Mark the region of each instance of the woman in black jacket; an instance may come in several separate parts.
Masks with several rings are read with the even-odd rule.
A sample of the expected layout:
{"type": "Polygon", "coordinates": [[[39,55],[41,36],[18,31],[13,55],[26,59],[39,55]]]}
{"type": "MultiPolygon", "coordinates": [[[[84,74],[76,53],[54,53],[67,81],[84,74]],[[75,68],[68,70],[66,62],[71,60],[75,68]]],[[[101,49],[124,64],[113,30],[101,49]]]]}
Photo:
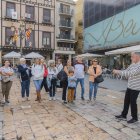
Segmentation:
{"type": "Polygon", "coordinates": [[[31,72],[30,68],[26,65],[26,60],[23,58],[21,58],[20,61],[20,65],[18,67],[18,71],[20,74],[21,88],[21,93],[23,101],[25,101],[25,92],[26,94],[26,100],[29,100],[29,92],[30,82],[31,72]]]}

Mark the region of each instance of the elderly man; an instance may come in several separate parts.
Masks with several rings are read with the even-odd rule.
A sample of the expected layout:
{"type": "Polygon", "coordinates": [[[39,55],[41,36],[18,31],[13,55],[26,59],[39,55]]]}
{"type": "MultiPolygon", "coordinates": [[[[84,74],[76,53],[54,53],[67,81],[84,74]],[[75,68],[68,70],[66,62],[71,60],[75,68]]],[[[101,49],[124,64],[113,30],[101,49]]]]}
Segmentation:
{"type": "Polygon", "coordinates": [[[18,65],[18,71],[20,74],[21,88],[21,90],[22,100],[25,101],[25,92],[26,94],[26,100],[29,100],[29,92],[30,82],[31,72],[30,68],[26,65],[26,60],[23,58],[21,58],[20,61],[20,65],[18,65]]]}
{"type": "Polygon", "coordinates": [[[124,103],[124,107],[122,112],[121,115],[117,116],[116,117],[116,118],[121,120],[122,119],[126,119],[128,112],[129,108],[129,104],[131,107],[131,111],[132,119],[126,122],[130,123],[134,123],[138,121],[137,106],[137,100],[140,90],[140,52],[133,52],[131,55],[132,64],[125,70],[122,71],[118,70],[114,70],[113,73],[116,74],[127,77],[128,79],[128,85],[125,95],[124,103]]]}

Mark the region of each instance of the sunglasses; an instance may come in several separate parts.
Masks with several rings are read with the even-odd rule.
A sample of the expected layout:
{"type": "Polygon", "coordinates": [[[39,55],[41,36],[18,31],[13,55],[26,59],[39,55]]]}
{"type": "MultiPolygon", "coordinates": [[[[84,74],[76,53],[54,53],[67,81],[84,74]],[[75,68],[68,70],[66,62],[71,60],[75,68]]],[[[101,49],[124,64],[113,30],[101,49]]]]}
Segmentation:
{"type": "Polygon", "coordinates": [[[95,62],[99,62],[97,61],[92,61],[95,62]]]}

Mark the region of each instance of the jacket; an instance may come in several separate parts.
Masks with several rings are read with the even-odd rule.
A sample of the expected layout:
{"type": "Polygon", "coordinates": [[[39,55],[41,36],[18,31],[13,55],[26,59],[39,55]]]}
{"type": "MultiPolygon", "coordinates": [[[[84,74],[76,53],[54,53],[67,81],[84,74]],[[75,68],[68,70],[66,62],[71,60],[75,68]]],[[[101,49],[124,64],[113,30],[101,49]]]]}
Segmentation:
{"type": "MultiPolygon", "coordinates": [[[[94,74],[95,74],[93,66],[90,66],[88,70],[89,77],[89,81],[94,82],[95,79],[94,74]]],[[[102,70],[100,65],[97,65],[96,72],[96,76],[98,76],[102,74],[102,70]]]]}
{"type": "Polygon", "coordinates": [[[28,67],[25,67],[25,68],[21,65],[18,66],[18,71],[20,74],[21,81],[31,80],[30,79],[31,75],[31,71],[32,70],[28,69],[28,67]],[[28,72],[27,73],[27,71],[28,71],[28,72]]]}

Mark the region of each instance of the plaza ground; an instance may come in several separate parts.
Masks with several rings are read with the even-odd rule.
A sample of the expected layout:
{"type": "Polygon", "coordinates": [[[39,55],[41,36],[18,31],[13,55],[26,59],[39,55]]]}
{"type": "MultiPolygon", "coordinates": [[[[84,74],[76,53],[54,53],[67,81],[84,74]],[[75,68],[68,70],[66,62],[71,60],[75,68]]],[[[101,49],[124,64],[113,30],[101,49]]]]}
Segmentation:
{"type": "MultiPolygon", "coordinates": [[[[22,102],[20,92],[20,85],[19,81],[15,78],[10,94],[10,102],[11,100],[10,106],[0,107],[0,139],[11,140],[73,140],[121,140],[140,140],[140,122],[133,124],[129,124],[125,121],[120,121],[116,120],[114,116],[120,113],[123,106],[124,92],[119,92],[124,90],[126,85],[126,81],[114,81],[117,83],[113,83],[111,79],[107,79],[100,86],[104,88],[99,88],[97,99],[97,101],[89,103],[87,102],[88,98],[88,93],[89,89],[88,84],[88,80],[86,77],[85,84],[85,96],[86,100],[82,101],[80,98],[80,88],[78,85],[77,93],[78,97],[74,104],[70,104],[64,105],[61,100],[61,90],[57,90],[56,101],[48,101],[48,94],[42,89],[42,102],[40,103],[36,102],[35,99],[36,98],[34,85],[31,82],[31,94],[30,101],[22,102]],[[112,90],[113,87],[118,87],[114,90],[112,90]]],[[[138,99],[138,103],[139,115],[140,113],[140,96],[138,99]]],[[[131,118],[130,114],[129,112],[128,119],[131,118]]],[[[140,114],[139,117],[140,120],[140,114]]]]}

